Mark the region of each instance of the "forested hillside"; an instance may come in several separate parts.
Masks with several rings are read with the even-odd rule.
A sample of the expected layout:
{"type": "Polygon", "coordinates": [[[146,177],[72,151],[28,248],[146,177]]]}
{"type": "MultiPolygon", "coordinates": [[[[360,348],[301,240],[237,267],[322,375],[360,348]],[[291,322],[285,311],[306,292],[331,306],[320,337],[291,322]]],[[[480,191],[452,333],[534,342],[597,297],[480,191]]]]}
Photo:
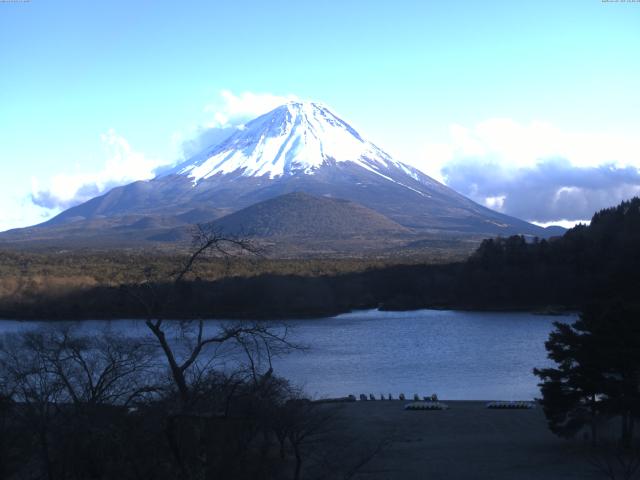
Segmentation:
{"type": "MultiPolygon", "coordinates": [[[[579,225],[570,230],[561,238],[528,243],[521,237],[516,236],[505,239],[485,240],[464,267],[465,275],[473,286],[484,294],[493,302],[507,302],[511,299],[520,302],[533,302],[537,299],[547,299],[550,303],[578,305],[590,300],[618,297],[630,301],[636,300],[640,276],[640,198],[634,198],[615,207],[603,210],[595,214],[589,226],[579,225]]],[[[474,297],[474,291],[463,292],[465,298],[474,297]]]]}
{"type": "MultiPolygon", "coordinates": [[[[597,212],[589,226],[579,225],[556,239],[528,241],[521,236],[485,240],[473,255],[464,262],[440,264],[369,265],[367,269],[334,270],[323,264],[316,274],[298,273],[295,268],[265,271],[259,274],[239,274],[208,279],[196,276],[175,285],[164,274],[153,278],[154,294],[169,300],[163,304],[163,315],[175,318],[204,317],[261,317],[271,318],[326,315],[361,308],[412,309],[422,308],[519,309],[546,311],[581,308],[597,298],[620,299],[627,303],[635,303],[640,285],[640,198],[635,198],[616,207],[597,212]]],[[[7,318],[91,318],[146,317],[147,305],[139,300],[149,291],[149,285],[137,282],[94,286],[40,294],[29,298],[5,296],[0,305],[0,316],[7,318]]],[[[252,269],[249,261],[244,268],[252,269]]]]}

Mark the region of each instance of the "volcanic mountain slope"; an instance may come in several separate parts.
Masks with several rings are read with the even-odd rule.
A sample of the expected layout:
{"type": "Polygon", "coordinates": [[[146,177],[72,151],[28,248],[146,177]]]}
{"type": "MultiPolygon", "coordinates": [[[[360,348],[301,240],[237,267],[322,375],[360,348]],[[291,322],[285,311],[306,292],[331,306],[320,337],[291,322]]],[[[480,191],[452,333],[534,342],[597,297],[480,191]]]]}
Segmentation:
{"type": "MultiPolygon", "coordinates": [[[[293,192],[257,203],[204,225],[222,236],[247,239],[266,256],[286,257],[336,255],[358,256],[371,254],[389,256],[396,250],[410,243],[417,236],[409,229],[402,226],[379,213],[351,201],[310,195],[302,192],[293,192]]],[[[150,236],[149,240],[166,243],[191,240],[194,231],[193,226],[182,226],[150,236]]],[[[417,250],[430,250],[434,245],[433,239],[427,239],[428,247],[417,250]]],[[[459,250],[458,245],[450,250],[459,250]]]]}
{"type": "MultiPolygon", "coordinates": [[[[131,226],[142,239],[145,232],[157,234],[159,228],[145,229],[143,221],[136,230],[131,219],[140,222],[140,217],[162,217],[162,225],[149,224],[167,229],[186,224],[213,220],[257,203],[289,193],[302,192],[319,197],[348,200],[374,211],[416,234],[471,235],[498,235],[521,234],[547,236],[545,229],[482,207],[410,166],[397,161],[366,139],[326,107],[317,103],[291,102],[251,121],[220,143],[213,145],[167,173],[149,181],[141,181],[115,188],[106,194],[70,209],[34,229],[13,233],[8,236],[35,238],[45,236],[64,237],[66,231],[80,236],[86,224],[98,230],[101,223],[113,230],[114,226],[131,226]]],[[[261,218],[256,227],[244,226],[258,231],[270,222],[261,218]]],[[[336,225],[336,229],[345,227],[344,222],[336,225]]]]}
{"type": "Polygon", "coordinates": [[[287,194],[252,205],[213,222],[213,227],[218,231],[233,235],[265,238],[290,236],[334,239],[354,236],[405,235],[411,231],[375,211],[346,200],[317,197],[301,192],[287,194]]]}

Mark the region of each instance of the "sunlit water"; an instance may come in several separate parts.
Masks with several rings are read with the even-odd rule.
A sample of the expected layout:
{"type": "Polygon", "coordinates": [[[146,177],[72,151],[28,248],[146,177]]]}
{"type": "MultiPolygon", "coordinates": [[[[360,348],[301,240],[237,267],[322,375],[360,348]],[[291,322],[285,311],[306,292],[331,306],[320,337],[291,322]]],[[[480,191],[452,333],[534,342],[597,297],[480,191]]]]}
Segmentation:
{"type": "MultiPolygon", "coordinates": [[[[293,320],[286,322],[292,327],[291,340],[309,347],[304,351],[298,351],[274,360],[274,372],[287,378],[315,397],[332,397],[353,394],[393,394],[394,398],[401,392],[408,396],[437,394],[441,399],[531,399],[539,396],[536,377],[531,373],[534,367],[549,365],[544,345],[554,321],[571,322],[575,316],[546,316],[523,313],[470,312],[421,310],[409,312],[360,311],[329,318],[309,320],[293,320]]],[[[134,336],[149,335],[142,321],[119,320],[82,322],[77,328],[88,333],[105,328],[119,331],[134,336]]],[[[1,321],[0,333],[17,331],[38,326],[41,322],[1,321]]],[[[215,328],[219,321],[207,321],[208,328],[215,328]]]]}

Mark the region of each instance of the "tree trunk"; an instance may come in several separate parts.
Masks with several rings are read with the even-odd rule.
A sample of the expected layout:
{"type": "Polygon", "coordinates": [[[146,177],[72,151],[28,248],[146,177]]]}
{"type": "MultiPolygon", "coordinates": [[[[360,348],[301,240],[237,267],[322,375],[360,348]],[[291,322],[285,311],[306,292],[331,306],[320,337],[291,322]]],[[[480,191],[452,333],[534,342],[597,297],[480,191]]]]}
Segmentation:
{"type": "Polygon", "coordinates": [[[295,465],[294,480],[300,480],[301,469],[302,463],[302,458],[298,443],[296,443],[292,442],[295,458],[296,462],[295,465]]]}
{"type": "Polygon", "coordinates": [[[172,376],[180,395],[183,405],[187,405],[189,398],[189,389],[183,371],[178,364],[164,333],[160,328],[155,326],[151,321],[147,321],[146,324],[158,340],[163,351],[168,361],[172,376]]]}

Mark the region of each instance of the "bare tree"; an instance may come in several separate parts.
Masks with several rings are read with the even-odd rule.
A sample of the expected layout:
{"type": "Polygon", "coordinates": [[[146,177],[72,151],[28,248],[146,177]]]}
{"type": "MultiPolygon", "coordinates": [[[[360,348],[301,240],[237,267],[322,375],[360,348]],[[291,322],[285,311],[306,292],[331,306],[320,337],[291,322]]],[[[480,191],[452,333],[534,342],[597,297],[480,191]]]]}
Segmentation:
{"type": "MultiPolygon", "coordinates": [[[[207,330],[203,319],[180,322],[181,335],[188,340],[179,347],[170,341],[168,334],[175,321],[169,324],[164,317],[165,306],[177,300],[169,296],[162,299],[153,281],[146,281],[145,285],[148,296],[137,295],[138,300],[145,306],[147,313],[145,324],[156,339],[166,359],[170,373],[184,409],[189,405],[191,394],[188,378],[191,371],[202,358],[202,354],[209,348],[217,348],[223,345],[234,345],[245,354],[255,379],[258,374],[256,360],[266,359],[271,372],[271,357],[297,347],[288,340],[288,329],[280,325],[275,326],[264,322],[225,322],[213,331],[207,330]]],[[[171,291],[178,291],[181,285],[194,270],[198,260],[205,255],[212,253],[227,258],[238,255],[260,253],[248,241],[223,235],[214,229],[198,224],[193,241],[193,251],[173,274],[171,283],[173,287],[171,291]]]]}
{"type": "Polygon", "coordinates": [[[99,404],[125,406],[144,395],[156,391],[158,387],[153,374],[157,370],[154,349],[140,339],[129,338],[108,332],[100,332],[91,336],[79,335],[71,325],[57,326],[7,335],[1,339],[0,367],[3,373],[4,388],[14,400],[28,404],[33,403],[56,405],[95,405],[99,404]]]}
{"type": "Polygon", "coordinates": [[[7,335],[2,338],[0,364],[5,382],[12,398],[21,406],[21,417],[28,420],[22,423],[32,432],[38,446],[40,459],[47,479],[54,480],[54,470],[52,465],[51,446],[51,431],[53,422],[59,408],[59,403],[64,397],[64,387],[59,378],[52,374],[41,357],[31,350],[24,348],[24,337],[20,335],[7,335]]]}
{"type": "Polygon", "coordinates": [[[143,341],[108,332],[101,332],[90,337],[78,334],[72,326],[66,325],[22,334],[18,340],[19,347],[32,355],[33,360],[37,362],[42,371],[60,386],[63,402],[78,405],[108,404],[113,405],[127,405],[140,396],[155,390],[158,386],[148,381],[155,376],[149,374],[157,367],[154,363],[154,351],[143,341]]]}
{"type": "MultiPolygon", "coordinates": [[[[11,413],[11,423],[19,425],[21,430],[30,438],[25,444],[35,443],[38,447],[38,464],[49,480],[56,478],[82,478],[88,465],[94,471],[99,468],[107,468],[108,462],[88,446],[91,440],[111,445],[108,440],[112,420],[126,415],[126,407],[135,401],[141,401],[157,391],[157,367],[154,363],[156,349],[140,340],[102,332],[90,336],[81,334],[71,325],[57,325],[5,336],[0,339],[0,378],[7,396],[16,406],[11,413]],[[89,455],[98,455],[97,459],[89,460],[89,455]]],[[[37,468],[24,457],[22,463],[29,469],[37,468]]],[[[31,450],[27,446],[24,456],[28,456],[31,450]]]]}

